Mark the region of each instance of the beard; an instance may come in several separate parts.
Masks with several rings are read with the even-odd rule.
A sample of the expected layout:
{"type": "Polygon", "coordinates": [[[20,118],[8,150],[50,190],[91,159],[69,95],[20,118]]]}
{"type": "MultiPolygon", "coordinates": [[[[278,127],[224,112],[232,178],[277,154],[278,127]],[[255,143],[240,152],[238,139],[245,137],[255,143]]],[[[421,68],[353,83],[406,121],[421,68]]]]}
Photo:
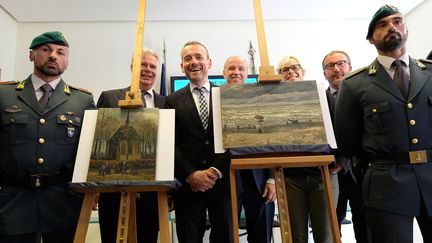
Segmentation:
{"type": "Polygon", "coordinates": [[[50,67],[47,66],[49,66],[48,62],[47,62],[42,65],[39,65],[35,67],[38,71],[48,76],[57,76],[61,75],[64,71],[58,67],[54,68],[50,67]]]}
{"type": "Polygon", "coordinates": [[[385,51],[393,51],[399,48],[405,44],[407,39],[407,34],[403,35],[399,33],[395,32],[394,32],[385,36],[383,41],[376,42],[376,44],[375,45],[378,50],[385,51]]]}

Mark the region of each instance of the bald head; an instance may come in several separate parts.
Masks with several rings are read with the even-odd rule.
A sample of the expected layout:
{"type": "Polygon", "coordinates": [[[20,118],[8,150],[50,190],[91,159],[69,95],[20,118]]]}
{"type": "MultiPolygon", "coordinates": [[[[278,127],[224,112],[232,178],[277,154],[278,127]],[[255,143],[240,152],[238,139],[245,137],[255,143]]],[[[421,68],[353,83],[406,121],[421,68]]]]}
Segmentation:
{"type": "Polygon", "coordinates": [[[228,84],[239,84],[244,83],[244,82],[247,78],[248,67],[248,63],[246,59],[240,56],[231,56],[225,61],[223,73],[224,78],[226,79],[228,84]]]}

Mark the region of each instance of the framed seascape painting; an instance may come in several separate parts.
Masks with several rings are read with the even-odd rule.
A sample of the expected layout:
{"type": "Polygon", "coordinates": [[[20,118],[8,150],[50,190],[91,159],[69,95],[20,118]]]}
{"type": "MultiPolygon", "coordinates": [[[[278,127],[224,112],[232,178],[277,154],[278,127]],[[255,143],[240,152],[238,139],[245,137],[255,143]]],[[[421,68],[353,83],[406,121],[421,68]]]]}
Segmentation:
{"type": "Polygon", "coordinates": [[[260,152],[329,152],[329,137],[334,137],[333,133],[327,134],[325,120],[330,119],[328,115],[328,107],[325,113],[321,104],[325,101],[325,108],[327,104],[326,100],[321,101],[316,81],[297,81],[295,82],[287,82],[264,84],[244,84],[224,85],[214,92],[213,97],[218,94],[219,100],[220,116],[215,115],[218,119],[214,125],[220,127],[223,149],[230,149],[231,151],[260,152]]]}

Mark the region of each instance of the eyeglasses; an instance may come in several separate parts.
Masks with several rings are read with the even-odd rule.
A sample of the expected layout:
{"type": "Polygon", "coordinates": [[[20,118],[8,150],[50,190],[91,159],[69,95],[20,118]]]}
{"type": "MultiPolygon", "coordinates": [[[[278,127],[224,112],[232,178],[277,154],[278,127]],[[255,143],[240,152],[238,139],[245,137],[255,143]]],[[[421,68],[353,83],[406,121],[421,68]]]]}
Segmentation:
{"type": "Polygon", "coordinates": [[[295,64],[293,65],[284,67],[279,70],[280,73],[286,73],[290,71],[288,70],[292,70],[294,72],[299,71],[301,68],[300,64],[295,64]]]}
{"type": "Polygon", "coordinates": [[[325,68],[325,69],[329,70],[333,70],[337,64],[338,68],[342,68],[346,67],[347,64],[351,64],[346,60],[340,60],[342,61],[338,61],[333,63],[329,63],[324,66],[325,68]]]}

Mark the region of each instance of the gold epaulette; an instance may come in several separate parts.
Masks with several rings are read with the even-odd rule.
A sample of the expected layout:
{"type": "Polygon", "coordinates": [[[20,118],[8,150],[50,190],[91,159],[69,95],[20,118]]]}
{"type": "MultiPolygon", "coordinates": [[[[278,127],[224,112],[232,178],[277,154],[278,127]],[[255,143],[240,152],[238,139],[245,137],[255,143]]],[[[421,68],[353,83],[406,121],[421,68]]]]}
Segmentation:
{"type": "Polygon", "coordinates": [[[5,85],[13,84],[17,84],[21,82],[22,81],[15,80],[13,81],[0,81],[0,84],[5,85]]]}
{"type": "Polygon", "coordinates": [[[65,90],[66,88],[67,87],[68,87],[72,89],[76,90],[90,94],[92,94],[92,92],[88,90],[82,88],[76,87],[69,85],[68,86],[65,86],[65,90]]]}
{"type": "Polygon", "coordinates": [[[345,78],[346,79],[348,79],[360,73],[368,68],[369,67],[364,67],[359,69],[358,69],[348,74],[345,78]]]}

